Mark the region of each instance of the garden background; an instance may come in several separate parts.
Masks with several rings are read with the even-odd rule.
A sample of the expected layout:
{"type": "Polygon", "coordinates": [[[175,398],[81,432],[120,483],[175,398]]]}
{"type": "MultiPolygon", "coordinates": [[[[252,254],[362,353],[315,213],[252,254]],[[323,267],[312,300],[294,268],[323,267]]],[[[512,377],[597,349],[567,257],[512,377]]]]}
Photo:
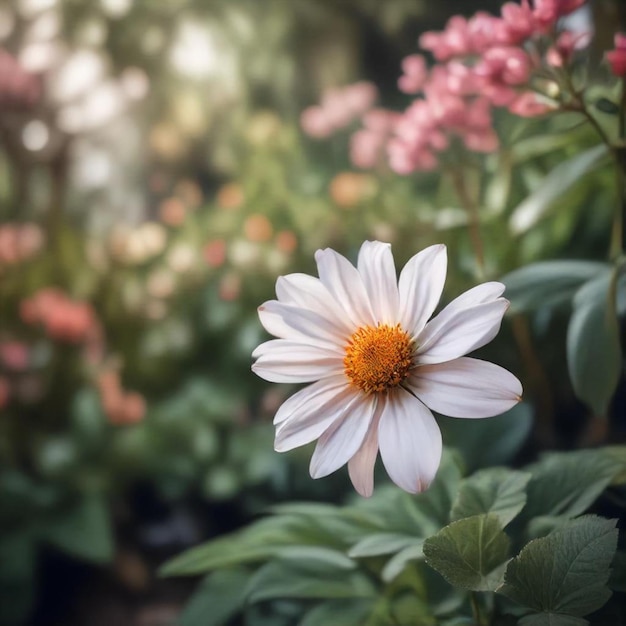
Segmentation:
{"type": "MultiPolygon", "coordinates": [[[[492,102],[475,129],[443,120],[426,154],[393,152],[394,125],[420,92],[419,38],[426,31],[443,31],[452,15],[500,14],[501,2],[405,0],[7,0],[0,2],[0,625],[121,626],[476,624],[625,624],[626,554],[617,533],[626,505],[626,386],[622,369],[626,304],[623,241],[626,99],[618,59],[606,62],[617,31],[626,31],[626,11],[621,0],[584,2],[516,45],[535,54],[523,79],[497,78],[516,96],[540,93],[540,99],[492,102]],[[255,309],[273,296],[276,277],[293,272],[315,273],[314,250],[331,247],[352,259],[367,239],[392,242],[398,268],[418,251],[436,242],[448,245],[449,267],[443,303],[483,280],[504,280],[512,304],[498,338],[478,354],[511,370],[524,383],[524,401],[504,415],[480,421],[438,417],[447,451],[432,489],[415,497],[403,493],[380,472],[372,499],[355,496],[345,469],[315,482],[308,475],[310,447],[278,455],[273,448],[273,415],[295,386],[269,384],[253,375],[251,353],[266,338],[255,309]],[[569,590],[551,590],[540,573],[518,569],[543,588],[520,585],[502,567],[532,540],[542,541],[539,562],[563,548],[579,556],[599,537],[608,539],[594,548],[576,582],[561,575],[569,590]],[[472,547],[484,536],[496,543],[496,554],[465,554],[454,534],[439,535],[468,519],[458,541],[472,547]],[[573,33],[569,43],[556,43],[561,30],[573,33]],[[424,541],[436,535],[442,543],[423,550],[424,541]]],[[[426,65],[446,64],[422,37],[426,65]]]]}

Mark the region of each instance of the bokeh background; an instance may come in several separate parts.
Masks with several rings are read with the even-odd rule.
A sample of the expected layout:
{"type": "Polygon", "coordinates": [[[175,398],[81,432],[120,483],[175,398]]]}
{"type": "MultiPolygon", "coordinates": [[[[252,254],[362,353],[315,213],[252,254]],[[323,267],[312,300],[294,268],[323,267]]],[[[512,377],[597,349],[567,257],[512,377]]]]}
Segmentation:
{"type": "MultiPolygon", "coordinates": [[[[157,566],[187,547],[245,524],[273,503],[290,500],[343,501],[351,489],[345,471],[316,483],[307,476],[308,450],[279,455],[273,451],[272,414],[292,389],[263,383],[250,373],[251,352],[264,338],[255,307],[272,296],[276,276],[294,271],[314,272],[313,251],[327,245],[353,257],[363,239],[391,240],[398,265],[427,244],[443,241],[449,245],[451,264],[446,299],[477,282],[465,215],[437,173],[401,177],[384,166],[361,170],[352,162],[349,138],[357,123],[322,140],[308,134],[302,113],[331,88],[357,84],[357,106],[403,110],[411,100],[396,87],[402,59],[415,51],[419,33],[443,26],[451,14],[498,9],[498,1],[350,0],[9,0],[0,3],[0,624],[159,626],[174,624],[197,581],[157,578],[157,566]]],[[[540,150],[532,140],[554,122],[535,119],[521,130],[521,120],[500,119],[503,152],[480,160],[484,192],[486,268],[494,278],[533,260],[559,257],[602,258],[609,237],[606,176],[592,179],[562,211],[521,235],[507,227],[511,212],[548,170],[575,149],[568,139],[540,150]]],[[[540,449],[568,447],[595,436],[564,372],[564,326],[558,315],[529,322],[521,315],[510,319],[486,355],[526,380],[527,402],[486,429],[469,432],[457,423],[443,422],[447,440],[464,448],[470,467],[531,459],[540,449]],[[551,342],[533,342],[536,332],[551,342]],[[490,437],[499,444],[485,452],[490,437]]],[[[621,18],[622,3],[597,0],[581,19],[596,28],[590,55],[600,58],[621,18]]],[[[584,132],[576,135],[576,147],[590,142],[584,132]]],[[[623,384],[614,402],[624,408],[623,384]]]]}

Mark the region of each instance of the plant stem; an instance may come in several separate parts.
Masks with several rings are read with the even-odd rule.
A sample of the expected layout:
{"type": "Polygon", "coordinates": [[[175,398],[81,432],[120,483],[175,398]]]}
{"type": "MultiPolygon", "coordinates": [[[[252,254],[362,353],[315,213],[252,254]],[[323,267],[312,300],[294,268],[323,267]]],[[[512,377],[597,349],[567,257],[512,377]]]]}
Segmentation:
{"type": "Polygon", "coordinates": [[[472,591],[470,595],[470,601],[471,603],[473,616],[476,626],[484,626],[485,622],[483,621],[480,606],[478,595],[475,591],[472,591]]]}
{"type": "Polygon", "coordinates": [[[613,261],[622,255],[626,241],[626,145],[619,147],[615,150],[618,200],[614,217],[611,236],[610,251],[610,257],[613,261]]]}
{"type": "Polygon", "coordinates": [[[480,217],[478,207],[471,196],[467,187],[463,169],[455,167],[449,169],[456,192],[463,207],[468,214],[468,229],[471,242],[474,251],[477,270],[477,277],[482,280],[485,276],[485,267],[484,246],[480,228],[480,217]]]}

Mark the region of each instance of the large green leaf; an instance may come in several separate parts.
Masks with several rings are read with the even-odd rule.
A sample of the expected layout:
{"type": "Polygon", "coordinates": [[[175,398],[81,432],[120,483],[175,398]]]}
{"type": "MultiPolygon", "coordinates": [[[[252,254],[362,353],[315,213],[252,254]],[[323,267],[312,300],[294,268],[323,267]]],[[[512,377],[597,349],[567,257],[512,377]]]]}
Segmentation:
{"type": "Polygon", "coordinates": [[[526,468],[532,475],[527,487],[527,503],[522,513],[525,519],[540,516],[552,516],[561,515],[573,517],[586,511],[623,468],[623,464],[617,459],[599,449],[562,453],[553,453],[546,455],[538,462],[526,468]]]}
{"type": "Polygon", "coordinates": [[[591,408],[596,416],[606,416],[609,404],[621,377],[622,365],[619,326],[616,311],[614,296],[611,292],[613,275],[611,271],[585,284],[574,296],[574,308],[568,328],[567,337],[567,362],[570,376],[575,394],[591,408]]]}
{"type": "Polygon", "coordinates": [[[503,528],[522,510],[526,502],[526,486],[531,477],[529,473],[510,470],[502,468],[491,468],[477,472],[463,481],[452,510],[451,517],[453,521],[485,513],[494,513],[499,519],[503,528]]]}
{"type": "Polygon", "coordinates": [[[500,569],[508,558],[510,542],[503,530],[498,516],[493,513],[465,518],[450,524],[424,542],[423,550],[427,563],[436,570],[452,585],[471,590],[494,590],[499,583],[500,569]]]}
{"type": "Polygon", "coordinates": [[[528,230],[547,214],[563,195],[581,181],[587,174],[606,162],[609,151],[607,145],[601,144],[579,153],[556,166],[544,179],[541,185],[521,202],[514,210],[510,219],[510,229],[514,235],[522,234],[528,230]]]}
{"type": "Polygon", "coordinates": [[[610,573],[610,567],[617,545],[616,521],[589,515],[569,521],[566,525],[547,536],[533,540],[524,547],[518,556],[511,560],[506,569],[505,582],[497,591],[518,603],[539,612],[583,616],[596,610],[605,604],[612,594],[607,585],[610,573]]]}
{"type": "Polygon", "coordinates": [[[113,539],[109,508],[103,498],[95,494],[86,496],[79,503],[66,513],[45,522],[40,529],[40,536],[56,547],[77,557],[99,563],[104,563],[110,561],[113,555],[113,539]]]}
{"type": "Polygon", "coordinates": [[[244,591],[250,577],[250,573],[246,569],[226,569],[215,572],[206,577],[187,604],[180,618],[180,626],[223,626],[235,614],[240,611],[244,600],[244,591]]]}
{"type": "Polygon", "coordinates": [[[273,516],[260,520],[243,530],[210,541],[189,550],[166,563],[160,570],[160,574],[165,576],[176,575],[189,575],[205,573],[211,570],[243,564],[263,561],[276,554],[280,547],[314,543],[315,535],[313,520],[294,516],[273,516]]]}
{"type": "Polygon", "coordinates": [[[506,286],[506,297],[511,301],[511,312],[525,312],[548,306],[555,306],[570,301],[578,288],[586,282],[610,270],[610,266],[604,263],[594,261],[574,260],[556,260],[533,263],[513,271],[503,277],[502,281],[506,286]]]}
{"type": "Polygon", "coordinates": [[[586,626],[589,622],[584,618],[561,614],[555,613],[536,613],[524,617],[520,621],[518,626],[586,626]]]}
{"type": "Polygon", "coordinates": [[[348,572],[343,568],[335,568],[326,564],[315,564],[305,561],[298,563],[287,561],[277,560],[268,563],[260,568],[250,579],[246,592],[247,600],[252,603],[270,599],[285,599],[290,598],[315,599],[367,598],[375,594],[375,589],[369,579],[359,572],[348,572]]]}

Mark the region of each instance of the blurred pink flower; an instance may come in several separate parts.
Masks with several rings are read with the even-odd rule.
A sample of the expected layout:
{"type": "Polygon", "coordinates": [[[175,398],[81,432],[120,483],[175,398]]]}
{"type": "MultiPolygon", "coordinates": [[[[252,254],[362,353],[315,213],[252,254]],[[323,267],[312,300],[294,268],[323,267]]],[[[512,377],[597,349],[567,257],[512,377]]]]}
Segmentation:
{"type": "Polygon", "coordinates": [[[528,0],[522,0],[521,4],[514,2],[507,2],[502,6],[501,13],[504,28],[504,32],[501,38],[501,43],[506,44],[520,44],[534,34],[536,30],[536,21],[528,0]]]}
{"type": "Polygon", "coordinates": [[[220,267],[226,261],[226,250],[227,248],[225,239],[216,239],[208,242],[203,249],[203,256],[208,266],[215,268],[220,267]]]}
{"type": "Polygon", "coordinates": [[[302,113],[300,119],[300,124],[304,132],[311,137],[318,139],[323,139],[329,137],[333,131],[333,127],[321,106],[312,106],[305,109],[302,113]]]}
{"type": "Polygon", "coordinates": [[[537,26],[538,30],[548,31],[554,27],[560,18],[571,13],[585,4],[587,0],[534,0],[534,6],[533,17],[537,26]]]}
{"type": "Polygon", "coordinates": [[[0,49],[0,106],[4,109],[14,108],[18,110],[30,109],[36,105],[41,98],[42,92],[42,87],[40,78],[26,71],[14,57],[5,50],[0,49]]]}
{"type": "Polygon", "coordinates": [[[371,82],[361,81],[351,85],[329,88],[323,93],[320,104],[306,108],[301,114],[300,123],[303,130],[309,136],[319,139],[327,138],[335,132],[347,126],[369,110],[374,104],[378,96],[377,88],[371,82]]]}
{"type": "Polygon", "coordinates": [[[547,103],[539,99],[537,94],[533,92],[524,92],[518,96],[508,106],[509,111],[521,117],[535,117],[543,115],[555,109],[547,103]]]}
{"type": "Polygon", "coordinates": [[[583,48],[589,44],[591,37],[589,32],[575,32],[566,30],[560,33],[554,45],[550,47],[546,53],[546,62],[553,67],[561,67],[568,64],[571,60],[574,54],[577,49],[583,48]]]}
{"type": "Polygon", "coordinates": [[[616,33],[614,40],[615,47],[613,50],[606,52],[606,58],[609,63],[612,73],[619,77],[626,78],[626,34],[616,33]]]}
{"type": "Polygon", "coordinates": [[[402,64],[403,75],[398,80],[398,88],[405,93],[410,94],[418,93],[422,88],[428,76],[428,72],[423,55],[413,54],[403,59],[402,64]]]}
{"type": "Polygon", "coordinates": [[[49,336],[56,340],[71,343],[81,343],[90,339],[97,327],[97,323],[94,311],[89,303],[71,300],[60,290],[53,288],[45,288],[22,302],[20,308],[20,314],[23,321],[28,324],[35,325],[42,325],[49,336]]]}
{"type": "Polygon", "coordinates": [[[6,369],[16,372],[22,372],[28,367],[29,361],[29,350],[27,345],[22,342],[13,340],[0,343],[0,360],[6,369]]]}

